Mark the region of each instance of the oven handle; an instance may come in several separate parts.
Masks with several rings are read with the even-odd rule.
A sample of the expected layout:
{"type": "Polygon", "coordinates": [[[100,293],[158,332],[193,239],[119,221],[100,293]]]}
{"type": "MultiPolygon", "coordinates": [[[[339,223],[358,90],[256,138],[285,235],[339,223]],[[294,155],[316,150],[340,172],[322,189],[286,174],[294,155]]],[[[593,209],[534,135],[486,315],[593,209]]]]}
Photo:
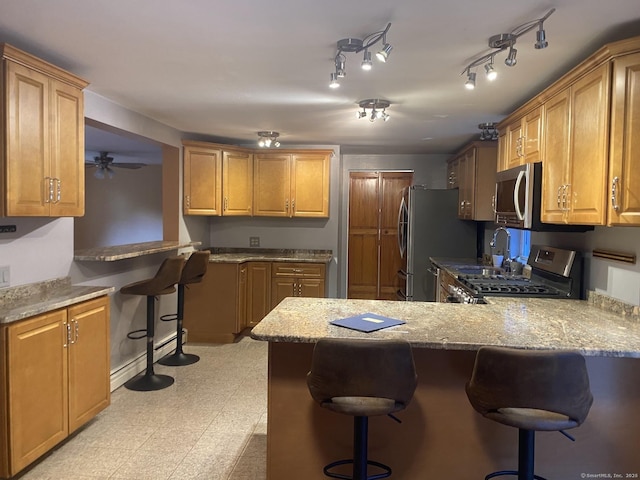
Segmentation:
{"type": "Polygon", "coordinates": [[[526,173],[524,170],[519,172],[515,185],[513,196],[514,204],[518,220],[522,221],[524,220],[524,216],[522,213],[519,203],[519,191],[522,180],[526,173]]]}

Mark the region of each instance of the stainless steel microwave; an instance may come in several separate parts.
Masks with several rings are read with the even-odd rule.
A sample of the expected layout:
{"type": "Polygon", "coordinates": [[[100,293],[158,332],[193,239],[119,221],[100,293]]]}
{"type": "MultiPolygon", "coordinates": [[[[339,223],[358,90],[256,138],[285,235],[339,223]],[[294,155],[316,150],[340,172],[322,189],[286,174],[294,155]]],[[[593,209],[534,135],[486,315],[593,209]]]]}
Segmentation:
{"type": "Polygon", "coordinates": [[[564,231],[583,232],[589,230],[594,230],[592,226],[549,224],[540,222],[542,186],[542,162],[523,165],[496,173],[496,187],[494,200],[495,220],[496,224],[512,228],[525,229],[537,231],[564,231]]]}

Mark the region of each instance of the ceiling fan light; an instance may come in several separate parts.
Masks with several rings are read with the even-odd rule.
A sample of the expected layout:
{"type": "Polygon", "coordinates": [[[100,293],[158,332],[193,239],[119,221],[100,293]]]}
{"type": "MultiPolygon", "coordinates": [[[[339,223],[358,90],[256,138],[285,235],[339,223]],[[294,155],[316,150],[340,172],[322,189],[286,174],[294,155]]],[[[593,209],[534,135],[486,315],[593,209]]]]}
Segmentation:
{"type": "Polygon", "coordinates": [[[99,167],[95,169],[94,176],[97,179],[104,179],[105,177],[104,169],[99,167]]]}

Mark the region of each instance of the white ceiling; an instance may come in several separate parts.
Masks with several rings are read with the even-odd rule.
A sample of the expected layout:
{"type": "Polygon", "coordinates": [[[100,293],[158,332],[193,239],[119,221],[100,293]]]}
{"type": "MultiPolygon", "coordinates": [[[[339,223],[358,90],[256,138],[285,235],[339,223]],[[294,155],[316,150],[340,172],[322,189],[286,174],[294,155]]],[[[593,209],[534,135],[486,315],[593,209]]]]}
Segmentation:
{"type": "Polygon", "coordinates": [[[479,134],[478,123],[498,121],[607,41],[640,35],[640,3],[636,0],[558,0],[551,2],[500,0],[394,0],[278,0],[272,1],[172,0],[0,0],[0,39],[80,75],[90,82],[88,89],[121,105],[194,136],[208,135],[214,141],[247,144],[257,140],[257,130],[279,130],[281,144],[339,144],[345,153],[451,153],[479,134]],[[523,36],[517,41],[518,63],[513,69],[504,66],[504,52],[495,57],[500,77],[490,85],[479,68],[477,89],[466,92],[461,72],[472,59],[488,51],[488,37],[509,31],[521,24],[541,17],[553,6],[557,11],[544,23],[550,47],[543,50],[534,50],[535,30],[523,36]],[[361,71],[362,54],[347,53],[347,76],[338,90],[327,88],[338,40],[347,37],[361,38],[384,28],[388,22],[393,23],[386,38],[394,47],[386,65],[375,62],[372,72],[361,71]],[[381,98],[391,101],[389,122],[355,119],[356,102],[368,98],[381,98]]]}

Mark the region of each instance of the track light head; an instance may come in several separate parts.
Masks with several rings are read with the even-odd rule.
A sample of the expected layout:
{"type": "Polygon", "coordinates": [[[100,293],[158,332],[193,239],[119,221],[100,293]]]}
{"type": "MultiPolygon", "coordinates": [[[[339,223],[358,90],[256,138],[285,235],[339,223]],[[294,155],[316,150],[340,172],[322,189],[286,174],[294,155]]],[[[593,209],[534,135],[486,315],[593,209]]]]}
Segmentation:
{"type": "Polygon", "coordinates": [[[386,43],[385,43],[383,47],[383,49],[376,53],[376,58],[380,61],[384,63],[386,62],[390,53],[393,48],[390,44],[386,43]]]}
{"type": "Polygon", "coordinates": [[[468,71],[467,76],[467,80],[465,83],[465,88],[469,90],[471,90],[475,89],[476,76],[475,72],[468,71]]]}
{"type": "Polygon", "coordinates": [[[490,81],[494,81],[497,77],[497,73],[494,68],[493,65],[493,61],[489,62],[491,63],[485,64],[486,78],[490,81]]]}
{"type": "Polygon", "coordinates": [[[366,49],[365,48],[363,60],[361,66],[362,70],[368,71],[372,69],[371,52],[370,52],[366,49]]]}
{"type": "Polygon", "coordinates": [[[536,41],[534,45],[535,49],[543,49],[547,47],[548,46],[548,42],[546,40],[546,34],[542,24],[541,22],[539,29],[536,33],[536,41]]]}
{"type": "Polygon", "coordinates": [[[507,58],[505,60],[505,65],[512,67],[516,65],[517,61],[516,57],[517,53],[517,51],[512,45],[510,48],[507,58]]]}
{"type": "Polygon", "coordinates": [[[259,131],[257,133],[259,137],[258,146],[264,148],[276,147],[280,147],[280,143],[278,140],[279,133],[274,131],[259,131]]]}
{"type": "Polygon", "coordinates": [[[390,116],[386,112],[386,108],[390,107],[390,102],[386,100],[376,99],[366,99],[357,103],[360,109],[356,113],[356,118],[367,118],[368,116],[370,122],[374,122],[379,119],[387,121],[390,116]],[[370,112],[366,110],[370,108],[370,112]]]}
{"type": "Polygon", "coordinates": [[[331,73],[330,81],[329,86],[331,88],[338,88],[340,85],[338,79],[338,74],[336,73],[331,73]]]}

